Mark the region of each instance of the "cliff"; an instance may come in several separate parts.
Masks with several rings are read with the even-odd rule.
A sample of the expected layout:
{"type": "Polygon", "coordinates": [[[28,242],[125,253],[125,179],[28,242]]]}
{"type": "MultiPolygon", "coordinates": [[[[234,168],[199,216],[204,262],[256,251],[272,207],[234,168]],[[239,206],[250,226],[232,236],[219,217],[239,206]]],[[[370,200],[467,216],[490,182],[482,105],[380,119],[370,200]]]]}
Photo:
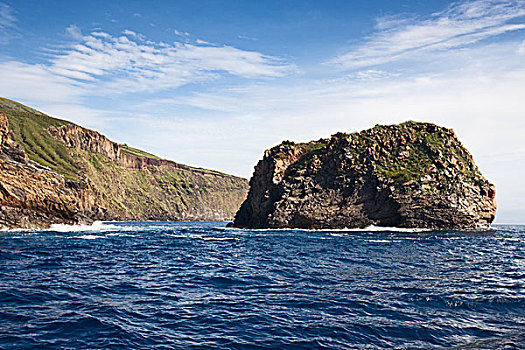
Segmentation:
{"type": "Polygon", "coordinates": [[[1,176],[0,181],[0,227],[47,227],[53,223],[86,223],[96,220],[230,220],[246,196],[248,185],[246,180],[211,170],[196,168],[163,159],[137,149],[113,142],[99,133],[59,119],[53,118],[30,108],[6,99],[0,99],[0,130],[1,134],[0,155],[1,176]]]}
{"type": "Polygon", "coordinates": [[[13,134],[9,129],[9,121],[5,114],[0,113],[0,225],[4,227],[37,227],[48,226],[50,222],[71,224],[89,221],[82,213],[82,209],[77,201],[77,193],[67,186],[63,177],[41,166],[37,163],[29,160],[23,149],[16,142],[13,134]]]}
{"type": "Polygon", "coordinates": [[[266,151],[264,157],[257,165],[250,181],[250,188],[248,196],[235,216],[234,226],[256,228],[362,228],[370,225],[412,228],[461,229],[488,228],[496,215],[495,187],[484,178],[475,164],[471,155],[462,145],[452,130],[427,123],[407,122],[399,125],[379,126],[357,133],[347,134],[339,133],[328,139],[298,144],[287,141],[266,151]]]}

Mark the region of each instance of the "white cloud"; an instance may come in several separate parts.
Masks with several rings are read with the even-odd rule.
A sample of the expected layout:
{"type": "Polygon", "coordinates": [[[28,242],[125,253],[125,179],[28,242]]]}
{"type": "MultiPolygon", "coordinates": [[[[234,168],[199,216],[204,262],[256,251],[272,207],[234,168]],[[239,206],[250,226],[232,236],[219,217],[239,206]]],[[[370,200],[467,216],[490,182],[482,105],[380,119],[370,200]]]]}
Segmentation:
{"type": "Polygon", "coordinates": [[[198,38],[195,42],[198,44],[203,45],[214,45],[209,42],[199,39],[198,38]]]}
{"type": "Polygon", "coordinates": [[[133,31],[127,29],[123,31],[122,34],[126,35],[132,38],[139,39],[137,40],[143,41],[145,40],[145,36],[141,34],[139,34],[133,31]]]}
{"type": "Polygon", "coordinates": [[[180,31],[176,29],[174,29],[174,34],[178,36],[185,37],[191,36],[190,35],[190,33],[184,31],[180,31]]]}
{"type": "Polygon", "coordinates": [[[0,63],[2,74],[0,78],[0,94],[30,101],[43,101],[47,99],[57,102],[77,101],[86,96],[103,96],[143,91],[156,92],[179,87],[186,84],[216,79],[222,76],[232,76],[253,79],[281,77],[289,73],[293,67],[280,59],[254,51],[241,50],[231,46],[211,46],[207,43],[198,43],[194,44],[175,42],[171,44],[160,42],[146,41],[142,35],[126,29],[121,36],[113,36],[100,30],[84,36],[76,25],[72,24],[64,30],[70,36],[76,39],[77,43],[65,49],[45,50],[49,62],[42,64],[30,64],[12,61],[0,63]]]}
{"type": "Polygon", "coordinates": [[[81,31],[79,27],[75,24],[72,24],[66,28],[65,31],[67,35],[76,40],[82,40],[83,38],[82,32],[81,31]]]}
{"type": "Polygon", "coordinates": [[[116,93],[143,91],[159,91],[164,89],[175,88],[188,83],[217,78],[223,74],[246,78],[269,78],[283,76],[290,72],[291,66],[277,58],[252,51],[241,50],[231,46],[212,46],[202,43],[193,44],[176,42],[172,44],[160,42],[145,41],[142,35],[126,30],[124,36],[116,37],[104,32],[95,32],[82,37],[82,42],[53,57],[49,63],[48,70],[56,74],[86,83],[91,81],[96,82],[98,91],[102,94],[109,92],[116,93]]]}
{"type": "Polygon", "coordinates": [[[58,76],[48,70],[46,66],[37,64],[33,65],[12,61],[0,62],[0,70],[2,74],[0,78],[0,95],[3,96],[35,103],[45,101],[59,101],[80,102],[80,97],[84,92],[83,86],[70,78],[58,76]]]}
{"type": "Polygon", "coordinates": [[[355,73],[352,73],[347,76],[347,78],[352,79],[354,79],[362,81],[370,81],[379,80],[383,79],[387,77],[395,76],[398,75],[394,73],[390,73],[383,70],[373,69],[368,69],[366,70],[362,70],[355,73]]]}
{"type": "Polygon", "coordinates": [[[362,44],[351,50],[347,53],[330,60],[329,63],[337,65],[344,69],[351,69],[382,64],[403,58],[409,58],[414,55],[436,51],[463,47],[507,32],[525,29],[525,23],[511,23],[525,15],[525,0],[478,0],[455,3],[449,6],[446,10],[433,14],[427,19],[383,17],[377,20],[376,31],[362,44]]]}

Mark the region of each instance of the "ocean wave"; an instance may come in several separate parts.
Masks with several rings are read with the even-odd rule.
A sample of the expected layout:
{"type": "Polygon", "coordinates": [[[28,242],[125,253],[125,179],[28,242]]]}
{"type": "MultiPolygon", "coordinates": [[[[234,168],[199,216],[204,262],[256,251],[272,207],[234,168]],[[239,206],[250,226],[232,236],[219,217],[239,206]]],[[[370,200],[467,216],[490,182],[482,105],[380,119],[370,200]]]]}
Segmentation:
{"type": "Polygon", "coordinates": [[[408,346],[412,348],[520,348],[525,321],[523,312],[525,303],[521,286],[524,276],[522,263],[525,250],[525,226],[519,233],[504,227],[490,235],[370,232],[358,233],[332,231],[302,233],[294,231],[217,230],[218,223],[188,223],[105,222],[88,226],[102,228],[103,232],[90,230],[82,232],[34,232],[0,235],[0,264],[3,268],[0,298],[5,306],[0,318],[3,332],[0,338],[0,348],[149,348],[158,347],[183,349],[198,346],[216,349],[250,347],[253,343],[261,348],[404,348],[408,346]],[[130,235],[134,238],[118,238],[130,235]]]}
{"type": "Polygon", "coordinates": [[[240,240],[239,238],[233,237],[215,237],[211,236],[207,237],[202,236],[196,238],[201,239],[207,241],[231,241],[240,240]]]}
{"type": "Polygon", "coordinates": [[[91,224],[52,224],[48,229],[32,228],[8,228],[4,226],[0,226],[0,231],[5,232],[29,232],[27,233],[36,232],[73,232],[96,231],[121,230],[134,230],[135,228],[128,226],[120,226],[100,221],[96,221],[91,224]]]}
{"type": "Polygon", "coordinates": [[[344,229],[340,231],[351,232],[404,232],[424,232],[433,231],[432,229],[426,228],[408,228],[392,227],[388,227],[376,226],[372,225],[364,228],[360,228],[344,229]]]}
{"type": "Polygon", "coordinates": [[[112,237],[137,237],[134,235],[123,233],[115,232],[117,233],[110,233],[105,236],[112,237]]]}
{"type": "Polygon", "coordinates": [[[191,234],[183,235],[167,234],[165,235],[177,238],[186,238],[197,239],[207,241],[224,241],[239,240],[239,238],[237,237],[227,237],[215,236],[211,236],[200,234],[191,234]]]}
{"type": "MultiPolygon", "coordinates": [[[[294,228],[280,228],[258,229],[249,229],[256,231],[288,231],[321,232],[415,232],[413,233],[435,231],[434,229],[426,228],[409,228],[391,227],[387,227],[370,225],[364,228],[353,228],[331,229],[316,229],[294,228]]],[[[223,228],[226,230],[246,230],[241,228],[223,228]]]]}
{"type": "Polygon", "coordinates": [[[83,235],[81,236],[72,237],[70,238],[77,239],[93,240],[96,239],[102,239],[107,238],[103,236],[91,235],[83,235]]]}
{"type": "Polygon", "coordinates": [[[38,229],[24,228],[9,228],[4,226],[0,226],[0,232],[7,232],[9,233],[14,232],[12,233],[21,232],[28,232],[35,231],[38,229]]]}
{"type": "Polygon", "coordinates": [[[52,224],[49,229],[42,231],[65,232],[74,232],[95,231],[121,230],[132,230],[134,227],[120,226],[109,223],[100,221],[96,221],[91,224],[79,224],[75,225],[61,224],[52,224]]]}

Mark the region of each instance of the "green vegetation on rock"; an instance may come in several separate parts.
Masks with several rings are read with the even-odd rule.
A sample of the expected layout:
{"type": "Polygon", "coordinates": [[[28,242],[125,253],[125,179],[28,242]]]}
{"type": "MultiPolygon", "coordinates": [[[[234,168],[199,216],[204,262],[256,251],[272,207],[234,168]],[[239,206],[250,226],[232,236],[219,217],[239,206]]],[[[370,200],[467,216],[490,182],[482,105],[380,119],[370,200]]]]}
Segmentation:
{"type": "Polygon", "coordinates": [[[59,127],[68,124],[66,121],[50,117],[42,113],[12,101],[6,99],[0,98],[0,112],[5,114],[9,121],[10,128],[17,143],[22,146],[30,159],[62,175],[69,180],[78,180],[80,168],[73,161],[69,155],[66,146],[52,137],[47,130],[51,127],[59,127]]]}
{"type": "Polygon", "coordinates": [[[144,151],[131,147],[126,144],[120,144],[121,148],[124,153],[141,158],[162,159],[159,157],[144,151]]]}
{"type": "Polygon", "coordinates": [[[463,174],[473,185],[482,180],[482,175],[474,164],[471,156],[460,143],[452,130],[438,127],[429,123],[421,123],[409,121],[401,124],[385,126],[377,125],[373,128],[358,133],[346,134],[337,134],[333,137],[342,137],[350,141],[347,150],[352,157],[360,157],[367,160],[363,166],[373,166],[379,174],[398,183],[415,182],[417,185],[421,178],[449,167],[453,167],[463,174]]]}

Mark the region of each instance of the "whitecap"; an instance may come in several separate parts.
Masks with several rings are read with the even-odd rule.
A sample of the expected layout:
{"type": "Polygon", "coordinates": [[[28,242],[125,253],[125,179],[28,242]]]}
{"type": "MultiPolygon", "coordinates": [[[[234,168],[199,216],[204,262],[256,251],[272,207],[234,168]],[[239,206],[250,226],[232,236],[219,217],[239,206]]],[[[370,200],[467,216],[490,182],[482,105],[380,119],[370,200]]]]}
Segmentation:
{"type": "Polygon", "coordinates": [[[189,236],[185,235],[171,234],[165,233],[167,234],[163,234],[166,236],[176,238],[186,238],[189,236]]]}
{"type": "Polygon", "coordinates": [[[377,243],[385,243],[400,242],[397,240],[393,240],[377,239],[371,239],[369,240],[368,241],[368,242],[377,243]]]}
{"type": "Polygon", "coordinates": [[[30,232],[35,231],[38,229],[30,228],[10,228],[3,226],[0,227],[0,232],[30,232]]]}
{"type": "Polygon", "coordinates": [[[424,228],[406,228],[394,227],[390,227],[376,226],[372,225],[364,228],[349,228],[334,230],[328,229],[330,230],[320,230],[323,231],[331,231],[352,232],[423,232],[432,231],[432,229],[424,228]]]}
{"type": "MultiPolygon", "coordinates": [[[[426,232],[433,231],[433,229],[425,228],[410,228],[390,227],[376,226],[372,225],[364,228],[353,228],[331,229],[314,229],[292,228],[281,228],[259,229],[248,229],[246,230],[263,231],[296,231],[303,232],[301,231],[310,232],[426,232]]],[[[226,229],[244,230],[246,229],[232,228],[228,228],[226,229]]]]}
{"type": "Polygon", "coordinates": [[[90,235],[81,235],[83,236],[71,237],[72,238],[81,239],[90,240],[106,238],[104,236],[90,235]]]}
{"type": "Polygon", "coordinates": [[[200,239],[207,241],[219,241],[236,240],[240,240],[239,238],[225,237],[200,237],[200,239]]]}
{"type": "Polygon", "coordinates": [[[122,233],[110,233],[105,236],[118,237],[135,237],[134,235],[122,233]]]}
{"type": "Polygon", "coordinates": [[[76,225],[58,224],[52,224],[50,228],[44,231],[65,232],[74,232],[93,231],[97,231],[120,230],[125,230],[129,228],[125,227],[119,226],[112,224],[107,223],[100,221],[96,221],[91,224],[80,224],[76,225]]]}

